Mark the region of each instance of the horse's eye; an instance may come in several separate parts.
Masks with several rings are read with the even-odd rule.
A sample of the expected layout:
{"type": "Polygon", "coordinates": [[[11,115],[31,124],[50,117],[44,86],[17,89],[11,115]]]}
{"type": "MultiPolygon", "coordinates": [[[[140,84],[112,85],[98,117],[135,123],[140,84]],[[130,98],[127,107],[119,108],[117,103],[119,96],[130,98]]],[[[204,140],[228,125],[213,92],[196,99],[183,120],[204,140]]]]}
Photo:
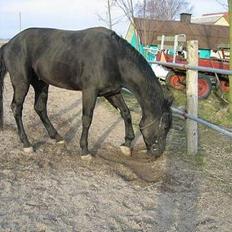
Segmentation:
{"type": "Polygon", "coordinates": [[[164,128],[167,129],[169,128],[169,123],[165,123],[164,128]]]}

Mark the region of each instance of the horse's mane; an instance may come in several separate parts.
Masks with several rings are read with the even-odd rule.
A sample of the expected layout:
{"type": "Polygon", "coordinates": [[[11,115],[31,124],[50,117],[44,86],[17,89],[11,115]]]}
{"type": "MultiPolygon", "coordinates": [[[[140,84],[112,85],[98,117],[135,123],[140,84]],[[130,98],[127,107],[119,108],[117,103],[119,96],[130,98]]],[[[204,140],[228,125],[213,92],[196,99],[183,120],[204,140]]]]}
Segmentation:
{"type": "Polygon", "coordinates": [[[158,82],[158,79],[154,73],[151,67],[146,60],[142,54],[138,51],[130,44],[126,40],[119,36],[114,32],[111,35],[112,38],[117,41],[117,42],[119,46],[125,54],[125,50],[129,59],[133,60],[142,73],[147,74],[143,76],[145,77],[145,78],[149,83],[152,82],[158,82]]]}
{"type": "Polygon", "coordinates": [[[135,61],[136,61],[137,64],[142,65],[147,67],[147,62],[146,60],[140,52],[138,51],[130,44],[126,40],[119,36],[114,32],[112,34],[112,38],[116,40],[118,42],[119,46],[123,48],[123,49],[127,51],[127,53],[130,57],[132,59],[135,61]]]}
{"type": "MultiPolygon", "coordinates": [[[[142,54],[138,51],[130,44],[124,39],[116,34],[114,31],[111,35],[112,38],[117,41],[119,47],[123,49],[118,49],[124,52],[122,53],[127,55],[130,60],[133,60],[135,64],[139,69],[143,75],[144,79],[144,83],[145,81],[147,84],[148,91],[154,93],[154,88],[157,90],[157,89],[161,88],[159,81],[148,62],[146,60],[142,54]]],[[[157,99],[157,95],[155,95],[151,96],[154,97],[157,99]]],[[[156,91],[157,94],[161,91],[156,91]]]]}

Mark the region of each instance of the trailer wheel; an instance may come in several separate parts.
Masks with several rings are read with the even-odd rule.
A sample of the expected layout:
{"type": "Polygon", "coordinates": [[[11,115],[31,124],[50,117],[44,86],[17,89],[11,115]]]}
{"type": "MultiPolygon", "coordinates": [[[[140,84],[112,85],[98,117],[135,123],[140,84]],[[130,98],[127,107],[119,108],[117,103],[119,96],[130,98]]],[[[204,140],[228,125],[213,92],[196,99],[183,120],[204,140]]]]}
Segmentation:
{"type": "Polygon", "coordinates": [[[185,78],[185,77],[179,74],[172,71],[171,71],[167,74],[166,79],[166,81],[167,85],[168,85],[178,90],[182,90],[185,89],[185,84],[184,86],[183,82],[185,78]]]}
{"type": "Polygon", "coordinates": [[[199,74],[198,79],[198,98],[201,99],[205,99],[210,95],[212,88],[212,84],[210,78],[205,75],[199,74]]]}

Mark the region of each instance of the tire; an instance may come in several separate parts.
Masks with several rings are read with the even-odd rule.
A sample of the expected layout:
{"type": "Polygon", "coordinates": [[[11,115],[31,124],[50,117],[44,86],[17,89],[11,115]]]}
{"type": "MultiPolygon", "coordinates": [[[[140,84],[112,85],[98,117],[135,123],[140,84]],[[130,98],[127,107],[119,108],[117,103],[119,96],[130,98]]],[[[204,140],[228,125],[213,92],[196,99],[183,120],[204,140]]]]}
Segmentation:
{"type": "Polygon", "coordinates": [[[199,74],[198,79],[198,98],[200,99],[204,99],[208,98],[209,94],[210,95],[212,88],[212,84],[209,76],[203,74],[199,74]]]}
{"type": "MultiPolygon", "coordinates": [[[[210,94],[212,89],[212,85],[211,81],[210,76],[200,73],[198,75],[198,98],[201,99],[207,99],[210,94]]],[[[167,85],[178,90],[184,90],[186,87],[185,80],[185,76],[178,73],[176,73],[172,71],[171,71],[167,74],[166,79],[166,81],[167,85]]]]}
{"type": "Polygon", "coordinates": [[[171,71],[167,74],[166,79],[166,81],[167,85],[178,90],[182,90],[185,89],[185,84],[183,82],[185,78],[185,76],[179,74],[172,71],[171,71]]]}

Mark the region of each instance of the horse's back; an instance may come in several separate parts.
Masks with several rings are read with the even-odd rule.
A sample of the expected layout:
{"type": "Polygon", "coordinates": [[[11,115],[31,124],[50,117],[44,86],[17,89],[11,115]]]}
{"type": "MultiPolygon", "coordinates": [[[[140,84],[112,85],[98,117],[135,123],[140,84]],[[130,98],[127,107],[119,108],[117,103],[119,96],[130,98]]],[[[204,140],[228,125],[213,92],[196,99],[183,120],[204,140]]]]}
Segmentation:
{"type": "Polygon", "coordinates": [[[20,33],[11,40],[8,44],[8,54],[9,66],[19,64],[15,66],[24,66],[25,64],[35,72],[39,78],[50,84],[60,87],[71,89],[82,89],[84,84],[89,80],[91,76],[95,75],[95,77],[90,79],[93,85],[103,85],[108,81],[110,70],[109,64],[111,64],[111,70],[115,70],[117,72],[115,51],[118,50],[113,48],[112,37],[113,32],[105,28],[98,27],[79,31],[70,31],[45,28],[30,28],[20,33]],[[101,82],[98,78],[102,78],[101,82]]]}
{"type": "Polygon", "coordinates": [[[36,57],[40,56],[44,52],[53,49],[59,49],[59,51],[64,51],[68,49],[74,51],[79,50],[87,51],[91,46],[87,47],[82,45],[84,45],[97,42],[102,42],[98,39],[110,38],[112,31],[102,27],[97,27],[95,28],[91,28],[89,29],[76,31],[47,28],[30,28],[25,30],[18,34],[8,42],[8,46],[12,53],[15,52],[17,53],[22,51],[25,53],[29,53],[36,57]]]}

